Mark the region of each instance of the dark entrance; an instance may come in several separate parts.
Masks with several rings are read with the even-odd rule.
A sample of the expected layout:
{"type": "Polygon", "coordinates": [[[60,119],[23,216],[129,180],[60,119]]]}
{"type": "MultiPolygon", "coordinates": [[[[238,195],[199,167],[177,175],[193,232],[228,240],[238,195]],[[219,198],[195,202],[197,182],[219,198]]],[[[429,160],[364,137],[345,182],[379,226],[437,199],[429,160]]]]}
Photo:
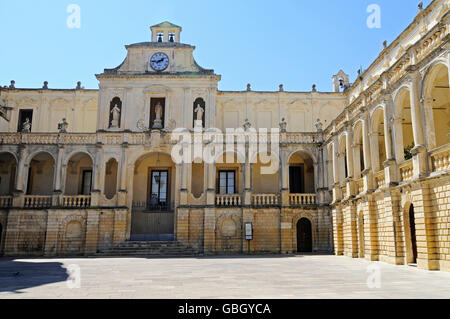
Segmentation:
{"type": "Polygon", "coordinates": [[[305,166],[302,165],[298,166],[290,166],[289,169],[290,192],[292,194],[302,194],[305,192],[304,183],[304,167],[305,166]]]}
{"type": "Polygon", "coordinates": [[[312,226],[310,221],[306,218],[303,218],[298,221],[297,226],[297,251],[300,252],[312,252],[312,226]]]}
{"type": "Polygon", "coordinates": [[[414,210],[414,206],[411,204],[409,211],[410,234],[411,236],[411,245],[412,251],[413,263],[417,263],[417,255],[418,257],[417,249],[416,230],[415,221],[414,210]]]}

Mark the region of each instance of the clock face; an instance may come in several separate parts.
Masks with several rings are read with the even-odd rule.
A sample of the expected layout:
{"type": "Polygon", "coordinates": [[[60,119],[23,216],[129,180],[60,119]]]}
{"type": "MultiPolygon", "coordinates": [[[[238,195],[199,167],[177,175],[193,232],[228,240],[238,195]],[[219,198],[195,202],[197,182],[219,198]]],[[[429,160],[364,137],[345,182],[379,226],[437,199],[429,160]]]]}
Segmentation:
{"type": "Polygon", "coordinates": [[[167,55],[163,53],[157,53],[153,55],[150,60],[150,66],[156,71],[162,71],[166,69],[168,67],[169,63],[169,59],[167,55]]]}

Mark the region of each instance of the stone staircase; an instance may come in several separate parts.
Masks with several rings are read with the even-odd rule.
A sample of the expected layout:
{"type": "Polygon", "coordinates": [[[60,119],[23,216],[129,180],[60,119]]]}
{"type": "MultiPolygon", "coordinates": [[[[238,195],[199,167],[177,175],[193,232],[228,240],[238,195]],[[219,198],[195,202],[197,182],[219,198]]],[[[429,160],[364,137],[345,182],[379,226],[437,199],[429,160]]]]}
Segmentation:
{"type": "Polygon", "coordinates": [[[196,256],[200,255],[198,249],[195,249],[175,241],[125,241],[117,244],[111,248],[98,252],[97,256],[113,257],[118,256],[127,256],[134,257],[132,256],[152,257],[150,256],[159,257],[181,257],[196,256]]]}

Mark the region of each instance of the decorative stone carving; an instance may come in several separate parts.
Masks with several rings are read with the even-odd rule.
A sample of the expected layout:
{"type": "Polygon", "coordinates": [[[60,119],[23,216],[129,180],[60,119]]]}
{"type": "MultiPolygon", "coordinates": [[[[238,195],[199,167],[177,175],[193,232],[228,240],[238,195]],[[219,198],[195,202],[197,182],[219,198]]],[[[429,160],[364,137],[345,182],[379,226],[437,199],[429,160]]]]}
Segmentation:
{"type": "Polygon", "coordinates": [[[61,122],[58,125],[59,134],[60,133],[67,133],[67,129],[69,124],[67,122],[65,118],[63,118],[61,122]]]}
{"type": "Polygon", "coordinates": [[[316,85],[317,84],[313,84],[312,87],[312,92],[317,92],[316,85]]]}
{"type": "Polygon", "coordinates": [[[323,125],[321,121],[319,120],[321,119],[317,119],[316,123],[315,124],[316,128],[318,132],[323,132],[323,125]]]}
{"type": "Polygon", "coordinates": [[[162,105],[158,102],[155,107],[155,118],[154,123],[152,128],[155,129],[162,129],[162,114],[163,110],[162,105]]]}
{"type": "Polygon", "coordinates": [[[10,84],[11,83],[9,87],[9,89],[15,89],[15,81],[14,80],[11,80],[10,84]]]}
{"type": "Polygon", "coordinates": [[[248,119],[246,119],[243,125],[245,131],[247,131],[251,128],[251,124],[248,119]]]}
{"type": "Polygon", "coordinates": [[[282,122],[278,125],[280,126],[280,131],[283,133],[285,133],[287,128],[287,121],[286,123],[285,118],[282,118],[282,122]]]}
{"type": "Polygon", "coordinates": [[[111,111],[112,116],[111,127],[112,128],[117,128],[119,127],[119,123],[120,119],[121,111],[117,104],[115,104],[111,111]]]}
{"type": "Polygon", "coordinates": [[[30,118],[26,118],[25,122],[22,125],[22,132],[25,133],[30,133],[31,131],[31,123],[29,119],[30,118]]]}
{"type": "Polygon", "coordinates": [[[247,84],[247,91],[251,91],[251,84],[247,84]]]}
{"type": "Polygon", "coordinates": [[[48,88],[48,81],[44,81],[44,84],[42,88],[43,89],[47,90],[48,88]]]}

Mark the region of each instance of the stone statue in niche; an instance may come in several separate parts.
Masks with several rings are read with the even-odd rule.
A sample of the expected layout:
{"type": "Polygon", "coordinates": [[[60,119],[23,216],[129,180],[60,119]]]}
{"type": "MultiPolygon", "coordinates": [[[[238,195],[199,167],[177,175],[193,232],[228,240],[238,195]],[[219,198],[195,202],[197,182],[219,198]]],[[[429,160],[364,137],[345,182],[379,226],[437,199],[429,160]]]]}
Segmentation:
{"type": "Polygon", "coordinates": [[[116,103],[112,109],[111,111],[112,117],[112,119],[110,125],[111,128],[117,128],[119,127],[119,123],[120,119],[121,111],[118,104],[116,103]]]}
{"type": "Polygon", "coordinates": [[[62,122],[59,123],[58,126],[59,133],[67,133],[67,129],[69,124],[67,122],[65,118],[64,119],[63,117],[62,122]]]}
{"type": "Polygon", "coordinates": [[[315,124],[316,128],[318,132],[322,132],[323,130],[323,125],[321,121],[319,120],[321,119],[317,119],[316,123],[315,124]]]}
{"type": "Polygon", "coordinates": [[[31,131],[31,123],[29,119],[30,118],[26,118],[26,119],[22,126],[22,132],[25,133],[30,133],[31,131]]]}
{"type": "Polygon", "coordinates": [[[195,114],[196,112],[196,116],[195,125],[197,127],[203,127],[203,118],[204,110],[201,106],[199,103],[194,111],[195,114]]]}
{"type": "Polygon", "coordinates": [[[163,109],[162,105],[158,102],[155,107],[155,118],[154,123],[152,128],[157,129],[161,129],[162,127],[162,115],[163,109]]]}

